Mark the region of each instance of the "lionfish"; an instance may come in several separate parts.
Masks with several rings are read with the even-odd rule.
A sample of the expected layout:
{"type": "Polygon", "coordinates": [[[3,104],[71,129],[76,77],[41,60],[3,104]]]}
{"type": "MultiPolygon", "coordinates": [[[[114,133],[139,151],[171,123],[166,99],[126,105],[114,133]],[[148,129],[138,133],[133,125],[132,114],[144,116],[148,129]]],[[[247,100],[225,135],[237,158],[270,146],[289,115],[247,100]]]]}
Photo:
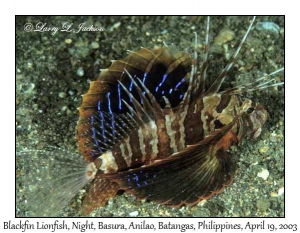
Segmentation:
{"type": "Polygon", "coordinates": [[[49,147],[46,155],[44,150],[29,150],[18,153],[28,156],[33,153],[39,157],[38,172],[29,172],[28,179],[35,180],[39,185],[28,187],[32,193],[28,200],[33,216],[52,216],[85,186],[89,184],[88,190],[82,206],[82,214],[86,215],[95,209],[103,206],[122,189],[140,199],[146,199],[175,207],[194,204],[220,193],[224,188],[232,183],[237,169],[236,157],[228,151],[231,145],[240,143],[246,137],[256,138],[261,134],[262,128],[268,118],[268,114],[264,107],[247,99],[242,99],[242,93],[282,85],[269,77],[281,72],[283,67],[250,83],[219,91],[234,63],[255,21],[254,17],[240,43],[226,66],[208,87],[207,78],[210,20],[208,16],[207,21],[203,60],[200,67],[197,51],[197,34],[195,34],[195,51],[193,55],[180,51],[173,45],[164,44],[161,48],[151,50],[143,48],[137,51],[129,51],[129,55],[123,59],[113,61],[110,67],[102,70],[97,80],[90,83],[90,88],[83,98],[82,104],[79,108],[79,118],[77,130],[77,139],[82,157],[63,149],[49,147]]]}

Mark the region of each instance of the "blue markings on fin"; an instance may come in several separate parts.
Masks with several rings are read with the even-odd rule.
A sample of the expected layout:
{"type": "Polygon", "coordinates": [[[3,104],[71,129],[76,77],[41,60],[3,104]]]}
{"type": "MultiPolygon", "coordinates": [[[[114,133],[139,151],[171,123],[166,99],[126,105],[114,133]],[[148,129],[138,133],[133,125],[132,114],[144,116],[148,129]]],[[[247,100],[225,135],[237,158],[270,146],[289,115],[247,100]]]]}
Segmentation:
{"type": "MultiPolygon", "coordinates": [[[[89,156],[93,156],[93,158],[99,156],[104,152],[112,149],[114,145],[129,135],[132,130],[138,129],[138,123],[132,120],[128,113],[126,114],[119,114],[115,113],[115,110],[119,111],[119,108],[124,108],[124,105],[120,105],[123,101],[121,96],[125,93],[121,91],[122,83],[114,85],[115,91],[114,93],[110,91],[105,93],[105,98],[97,101],[94,106],[94,113],[87,117],[83,117],[81,120],[85,126],[85,130],[80,134],[85,136],[85,142],[84,146],[89,148],[89,156]]],[[[133,177],[129,177],[128,183],[135,181],[133,177]]]]}
{"type": "MultiPolygon", "coordinates": [[[[91,116],[91,122],[92,128],[91,126],[92,133],[92,137],[96,146],[97,146],[97,148],[101,153],[103,152],[101,148],[99,146],[99,142],[97,138],[96,137],[96,130],[94,126],[95,121],[94,116],[91,116]]],[[[92,155],[93,158],[95,156],[93,152],[92,155]]]]}
{"type": "Polygon", "coordinates": [[[92,114],[91,119],[91,125],[94,125],[94,116],[92,114]]]}
{"type": "Polygon", "coordinates": [[[98,108],[100,120],[101,126],[102,134],[101,134],[103,138],[103,142],[106,142],[107,140],[105,134],[104,118],[103,114],[101,110],[101,104],[99,100],[98,104],[98,108]]]}
{"type": "Polygon", "coordinates": [[[120,111],[122,109],[122,105],[121,94],[120,84],[118,84],[118,95],[119,109],[120,111]]]}
{"type": "Polygon", "coordinates": [[[110,114],[111,118],[111,125],[112,129],[113,129],[112,133],[115,137],[116,132],[115,127],[115,122],[113,113],[111,109],[111,103],[110,96],[110,92],[107,93],[108,106],[108,110],[110,114]]]}
{"type": "Polygon", "coordinates": [[[165,81],[167,77],[167,74],[164,74],[162,81],[159,83],[155,90],[157,92],[158,92],[158,88],[162,86],[165,81]]]}
{"type": "Polygon", "coordinates": [[[110,96],[110,92],[107,93],[108,107],[109,113],[112,114],[111,105],[110,96]]]}
{"type": "Polygon", "coordinates": [[[100,102],[99,100],[98,102],[98,106],[97,107],[98,111],[101,111],[100,102]]]}
{"type": "Polygon", "coordinates": [[[173,90],[172,87],[169,91],[169,94],[171,94],[173,90]]]}
{"type": "Polygon", "coordinates": [[[167,75],[166,73],[163,77],[163,79],[161,83],[160,82],[159,87],[163,86],[162,85],[165,81],[167,77],[167,75]]]}
{"type": "Polygon", "coordinates": [[[138,181],[138,177],[134,172],[135,178],[135,180],[138,181]]]}
{"type": "Polygon", "coordinates": [[[144,73],[144,76],[142,82],[144,85],[146,80],[147,74],[148,73],[144,73]]]}
{"type": "Polygon", "coordinates": [[[98,146],[99,144],[97,139],[96,138],[96,132],[94,127],[92,127],[92,136],[96,145],[98,146]]]}
{"type": "Polygon", "coordinates": [[[183,78],[175,87],[176,90],[185,80],[185,78],[183,78]]]}
{"type": "Polygon", "coordinates": [[[101,111],[101,104],[99,100],[98,103],[98,108],[97,106],[98,111],[101,111]]]}
{"type": "MultiPolygon", "coordinates": [[[[132,92],[133,84],[133,82],[131,81],[128,89],[131,93],[132,92]]],[[[128,101],[132,102],[132,98],[130,95],[129,98],[130,100],[128,101]]]]}
{"type": "Polygon", "coordinates": [[[133,84],[132,80],[129,87],[129,91],[131,92],[132,90],[133,84]]]}
{"type": "MultiPolygon", "coordinates": [[[[157,174],[155,173],[149,173],[142,170],[140,170],[135,173],[131,173],[120,179],[124,181],[127,183],[127,187],[130,189],[133,189],[142,188],[149,185],[153,182],[156,177],[157,174]]],[[[153,194],[149,193],[148,192],[147,196],[151,196],[153,194]]]]}

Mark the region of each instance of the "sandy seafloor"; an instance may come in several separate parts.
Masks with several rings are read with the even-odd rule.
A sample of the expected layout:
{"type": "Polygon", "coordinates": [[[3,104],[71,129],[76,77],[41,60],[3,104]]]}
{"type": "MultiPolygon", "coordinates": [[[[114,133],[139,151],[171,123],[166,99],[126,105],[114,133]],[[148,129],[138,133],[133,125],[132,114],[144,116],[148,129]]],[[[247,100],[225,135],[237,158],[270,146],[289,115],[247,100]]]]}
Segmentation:
{"type": "MultiPolygon", "coordinates": [[[[88,91],[90,80],[95,80],[100,73],[99,69],[108,67],[111,60],[125,57],[127,49],[136,50],[142,46],[150,49],[161,46],[163,41],[174,44],[181,50],[193,51],[194,31],[199,35],[199,53],[203,44],[203,37],[205,33],[206,17],[182,17],[93,16],[35,17],[16,17],[16,127],[17,151],[26,148],[43,148],[46,144],[66,148],[73,152],[77,151],[75,132],[78,116],[77,108],[81,103],[81,95],[88,91]],[[49,32],[24,32],[25,23],[35,24],[42,22],[52,27],[60,27],[63,22],[73,23],[73,27],[77,29],[80,22],[104,28],[105,32],[82,32],[76,33],[58,32],[53,35],[49,32]]],[[[90,216],[107,217],[126,217],[132,215],[139,217],[222,217],[257,216],[280,217],[284,216],[284,194],[278,195],[284,186],[284,90],[282,86],[258,92],[252,92],[247,96],[265,106],[270,115],[260,137],[255,140],[246,139],[240,147],[233,146],[232,150],[239,154],[239,171],[232,185],[226,188],[220,195],[216,195],[204,203],[189,207],[173,208],[148,201],[136,201],[134,196],[124,193],[110,200],[106,206],[91,213],[90,216]],[[266,180],[257,175],[264,170],[270,172],[266,180]]],[[[253,29],[237,60],[226,85],[246,83],[283,66],[284,58],[284,17],[265,17],[257,17],[257,22],[274,22],[280,27],[278,31],[261,30],[253,29]]],[[[235,34],[232,40],[225,43],[228,48],[228,53],[232,53],[234,47],[242,37],[249,24],[251,17],[211,17],[211,29],[210,38],[211,44],[222,29],[231,29],[235,34]]],[[[23,195],[25,186],[22,182],[24,158],[17,155],[16,216],[27,216],[27,205],[23,195]]],[[[226,62],[224,46],[212,46],[210,69],[208,78],[214,78],[226,62]]],[[[58,216],[79,216],[81,198],[77,196],[58,216]]],[[[281,72],[275,79],[283,81],[285,76],[281,72]]]]}

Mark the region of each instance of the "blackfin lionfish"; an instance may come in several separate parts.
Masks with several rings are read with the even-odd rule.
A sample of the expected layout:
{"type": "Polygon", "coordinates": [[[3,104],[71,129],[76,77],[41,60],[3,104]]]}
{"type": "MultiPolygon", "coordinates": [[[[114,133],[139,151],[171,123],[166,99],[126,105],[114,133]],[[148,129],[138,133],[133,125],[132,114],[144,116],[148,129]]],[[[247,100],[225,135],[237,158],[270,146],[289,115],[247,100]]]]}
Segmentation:
{"type": "Polygon", "coordinates": [[[262,77],[258,78],[254,82],[222,90],[221,87],[236,59],[252,28],[255,21],[254,17],[236,50],[225,67],[217,77],[208,78],[207,71],[209,64],[209,41],[210,17],[207,21],[203,58],[198,60],[197,45],[197,34],[195,34],[195,47],[193,55],[180,51],[173,45],[164,44],[161,48],[151,50],[143,48],[137,51],[130,51],[124,59],[114,60],[109,68],[102,70],[97,80],[91,82],[88,92],[83,95],[83,100],[79,110],[79,118],[76,136],[79,144],[79,149],[83,157],[58,148],[48,148],[47,158],[43,158],[44,150],[31,150],[18,152],[27,156],[34,153],[40,157],[41,172],[28,174],[30,180],[43,181],[39,187],[31,187],[35,205],[31,210],[33,216],[51,216],[80,191],[84,186],[89,185],[82,207],[82,214],[86,215],[95,209],[103,206],[121,190],[134,194],[139,199],[145,199],[172,206],[192,205],[221,192],[224,188],[232,183],[237,169],[236,157],[227,150],[234,144],[239,144],[245,137],[258,138],[268,117],[268,113],[263,106],[243,97],[242,93],[283,85],[283,82],[276,82],[273,76],[284,70],[282,68],[262,77]]]}

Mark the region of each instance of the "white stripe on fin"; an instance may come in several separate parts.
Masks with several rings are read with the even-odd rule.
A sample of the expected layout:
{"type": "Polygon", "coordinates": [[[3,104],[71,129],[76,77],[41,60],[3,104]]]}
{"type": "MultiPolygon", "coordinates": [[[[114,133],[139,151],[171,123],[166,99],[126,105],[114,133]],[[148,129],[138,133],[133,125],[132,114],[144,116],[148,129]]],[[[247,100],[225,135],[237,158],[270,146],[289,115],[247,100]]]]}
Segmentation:
{"type": "Polygon", "coordinates": [[[166,131],[170,139],[170,147],[172,148],[173,152],[174,153],[178,151],[177,145],[175,139],[175,133],[172,129],[171,127],[171,123],[175,121],[174,116],[166,114],[165,117],[165,119],[166,131]]]}
{"type": "Polygon", "coordinates": [[[114,156],[113,156],[111,151],[107,151],[98,158],[102,160],[101,167],[99,169],[103,171],[105,173],[111,172],[113,171],[117,171],[118,169],[118,167],[115,160],[114,156]]]}

